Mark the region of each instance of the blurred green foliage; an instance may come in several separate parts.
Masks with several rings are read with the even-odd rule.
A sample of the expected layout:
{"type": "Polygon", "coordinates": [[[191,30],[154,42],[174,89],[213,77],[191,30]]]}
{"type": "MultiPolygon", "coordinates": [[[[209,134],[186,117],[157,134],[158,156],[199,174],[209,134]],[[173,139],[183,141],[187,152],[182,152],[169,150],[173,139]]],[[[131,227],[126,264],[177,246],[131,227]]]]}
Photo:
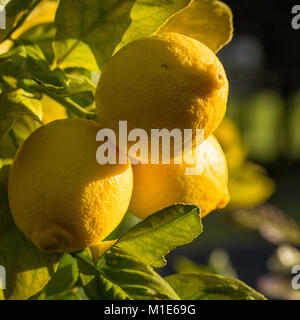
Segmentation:
{"type": "Polygon", "coordinates": [[[286,102],[279,92],[272,90],[264,90],[242,98],[234,96],[230,97],[228,112],[229,117],[238,125],[241,130],[244,142],[249,147],[249,158],[266,164],[275,162],[281,157],[294,161],[300,159],[300,132],[299,128],[300,116],[300,91],[294,95],[286,102]]]}

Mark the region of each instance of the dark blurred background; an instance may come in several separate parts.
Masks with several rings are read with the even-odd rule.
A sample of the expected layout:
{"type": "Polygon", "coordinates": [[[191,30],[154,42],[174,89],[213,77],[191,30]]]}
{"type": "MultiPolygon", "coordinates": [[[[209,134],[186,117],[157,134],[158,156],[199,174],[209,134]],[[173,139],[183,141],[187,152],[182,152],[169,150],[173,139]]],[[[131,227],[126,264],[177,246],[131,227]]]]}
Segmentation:
{"type": "Polygon", "coordinates": [[[225,67],[231,86],[228,113],[228,117],[235,122],[249,151],[248,158],[266,169],[267,174],[276,184],[276,190],[268,201],[273,207],[265,206],[257,210],[261,216],[267,217],[269,225],[264,222],[258,222],[255,227],[247,228],[244,223],[238,224],[230,218],[231,212],[216,212],[203,219],[204,232],[193,244],[178,249],[168,257],[168,267],[163,271],[167,274],[177,269],[192,268],[191,262],[177,256],[183,256],[202,266],[218,260],[225,265],[229,260],[241,280],[258,289],[271,298],[300,299],[299,292],[292,291],[289,278],[290,269],[285,270],[285,278],[279,273],[274,274],[277,265],[271,265],[270,260],[283,259],[285,264],[296,248],[292,245],[299,245],[297,238],[286,240],[291,236],[294,220],[300,222],[300,30],[293,30],[291,23],[293,16],[291,10],[297,1],[224,0],[233,10],[235,32],[232,42],[220,51],[218,55],[225,67]],[[286,234],[278,241],[278,230],[272,226],[273,222],[284,225],[286,234]],[[267,227],[264,231],[259,227],[263,224],[267,227]]]}

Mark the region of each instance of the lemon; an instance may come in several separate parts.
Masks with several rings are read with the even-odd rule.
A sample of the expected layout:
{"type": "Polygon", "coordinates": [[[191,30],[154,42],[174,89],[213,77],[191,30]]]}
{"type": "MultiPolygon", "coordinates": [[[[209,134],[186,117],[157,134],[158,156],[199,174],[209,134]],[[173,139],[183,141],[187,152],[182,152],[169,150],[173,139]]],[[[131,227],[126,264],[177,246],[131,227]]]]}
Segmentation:
{"type": "Polygon", "coordinates": [[[242,207],[252,207],[260,205],[266,201],[273,193],[275,188],[274,182],[268,177],[264,168],[247,160],[248,149],[243,142],[241,133],[235,123],[230,119],[225,117],[220,125],[217,129],[214,134],[220,143],[224,151],[226,157],[230,175],[229,184],[229,190],[231,197],[230,202],[228,206],[230,209],[242,207]]]}
{"type": "MultiPolygon", "coordinates": [[[[177,33],[160,33],[131,42],[115,54],[104,69],[99,82],[96,95],[96,105],[99,118],[103,127],[113,129],[118,136],[119,120],[127,120],[128,131],[137,128],[144,129],[148,134],[150,146],[151,129],[204,129],[205,139],[217,128],[223,118],[226,110],[228,91],[228,81],[222,64],[213,52],[201,42],[177,33]]],[[[129,142],[128,148],[134,143],[129,142]]]]}
{"type": "Polygon", "coordinates": [[[240,167],[244,162],[246,158],[248,151],[243,142],[241,134],[237,126],[232,120],[228,118],[224,118],[221,124],[214,133],[215,137],[217,138],[221,145],[226,157],[229,169],[234,169],[240,167]]]}
{"type": "Polygon", "coordinates": [[[273,180],[267,176],[266,170],[262,167],[250,161],[246,161],[240,167],[235,169],[236,170],[231,170],[230,175],[229,188],[231,196],[231,200],[229,206],[230,208],[253,207],[258,206],[266,202],[271,196],[275,190],[275,184],[273,180]]]}
{"type": "Polygon", "coordinates": [[[195,168],[197,175],[187,175],[186,169],[191,165],[183,164],[163,164],[151,165],[143,164],[133,165],[134,186],[133,193],[129,209],[135,215],[143,219],[152,214],[164,208],[177,203],[196,204],[201,208],[201,216],[203,217],[216,208],[221,208],[225,207],[229,200],[227,166],[225,157],[219,144],[213,136],[211,136],[196,148],[196,152],[198,156],[195,168]]]}
{"type": "Polygon", "coordinates": [[[133,185],[132,169],[130,163],[121,165],[99,165],[96,161],[96,133],[100,128],[96,122],[80,119],[56,120],[36,130],[24,143],[17,154],[10,171],[8,188],[9,204],[15,223],[24,234],[37,246],[45,251],[72,252],[96,244],[103,239],[117,227],[127,210],[131,197],[133,185]]]}

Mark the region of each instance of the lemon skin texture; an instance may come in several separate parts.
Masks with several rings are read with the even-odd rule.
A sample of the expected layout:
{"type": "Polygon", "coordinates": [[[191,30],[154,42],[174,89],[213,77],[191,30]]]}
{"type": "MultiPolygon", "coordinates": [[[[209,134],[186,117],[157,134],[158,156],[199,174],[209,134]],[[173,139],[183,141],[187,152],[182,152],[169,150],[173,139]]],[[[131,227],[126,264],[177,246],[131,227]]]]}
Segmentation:
{"type": "Polygon", "coordinates": [[[180,164],[156,164],[158,165],[143,164],[133,165],[134,185],[133,193],[129,209],[136,216],[143,219],[156,212],[171,205],[180,203],[187,204],[197,204],[201,209],[201,217],[205,216],[213,210],[225,207],[229,201],[228,184],[228,176],[226,160],[222,150],[219,144],[215,138],[211,136],[200,145],[196,150],[198,157],[196,165],[180,164]],[[186,175],[186,168],[194,168],[198,175],[186,175]]]}
{"type": "MultiPolygon", "coordinates": [[[[205,139],[217,128],[224,116],[226,110],[228,91],[228,81],[222,64],[213,52],[202,43],[186,36],[175,33],[162,33],[139,39],[128,44],[115,54],[104,69],[99,82],[96,95],[96,104],[99,120],[104,128],[112,129],[118,134],[119,120],[128,120],[128,131],[137,128],[145,129],[148,134],[150,146],[151,129],[204,129],[205,139]]],[[[133,144],[129,142],[128,147],[133,144]]]]}
{"type": "Polygon", "coordinates": [[[101,165],[96,162],[96,151],[98,146],[96,142],[96,134],[100,127],[96,122],[82,119],[56,120],[36,130],[24,143],[17,154],[10,171],[8,188],[9,204],[15,223],[19,228],[36,246],[45,251],[68,252],[77,251],[100,242],[118,226],[127,210],[131,197],[133,185],[132,169],[130,163],[121,165],[101,165]]]}

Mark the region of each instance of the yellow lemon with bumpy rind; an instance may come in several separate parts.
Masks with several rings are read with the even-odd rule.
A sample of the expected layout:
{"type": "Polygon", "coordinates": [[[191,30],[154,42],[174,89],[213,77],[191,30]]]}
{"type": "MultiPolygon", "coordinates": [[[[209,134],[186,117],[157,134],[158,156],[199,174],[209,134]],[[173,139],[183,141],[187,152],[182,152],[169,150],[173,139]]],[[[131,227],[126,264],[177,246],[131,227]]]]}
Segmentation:
{"type": "Polygon", "coordinates": [[[225,207],[229,201],[227,163],[223,151],[214,136],[211,136],[196,148],[197,159],[195,164],[159,164],[155,165],[143,164],[133,165],[134,186],[133,193],[129,209],[132,213],[142,219],[164,208],[178,203],[191,204],[197,204],[201,209],[201,217],[205,216],[213,210],[225,207]],[[187,175],[187,168],[193,169],[192,175],[187,175]]]}
{"type": "MultiPolygon", "coordinates": [[[[222,121],[226,110],[228,91],[228,81],[222,64],[213,52],[201,42],[177,33],[160,33],[131,42],[115,54],[104,69],[99,82],[96,95],[96,104],[98,116],[103,127],[111,129],[118,135],[119,129],[119,121],[127,121],[128,131],[137,128],[144,129],[148,134],[150,146],[151,129],[180,129],[183,133],[183,129],[203,129],[205,138],[211,135],[222,121]]],[[[129,142],[128,147],[134,144],[129,142]]],[[[193,147],[197,146],[193,142],[193,147]]]]}
{"type": "Polygon", "coordinates": [[[132,169],[130,163],[121,165],[117,164],[99,165],[96,160],[96,153],[97,149],[96,134],[101,127],[94,121],[79,119],[68,119],[55,121],[38,129],[30,135],[18,152],[10,170],[8,188],[9,204],[15,223],[24,234],[37,246],[46,251],[69,252],[77,251],[100,242],[118,226],[127,210],[131,197],[133,185],[132,169]]]}

